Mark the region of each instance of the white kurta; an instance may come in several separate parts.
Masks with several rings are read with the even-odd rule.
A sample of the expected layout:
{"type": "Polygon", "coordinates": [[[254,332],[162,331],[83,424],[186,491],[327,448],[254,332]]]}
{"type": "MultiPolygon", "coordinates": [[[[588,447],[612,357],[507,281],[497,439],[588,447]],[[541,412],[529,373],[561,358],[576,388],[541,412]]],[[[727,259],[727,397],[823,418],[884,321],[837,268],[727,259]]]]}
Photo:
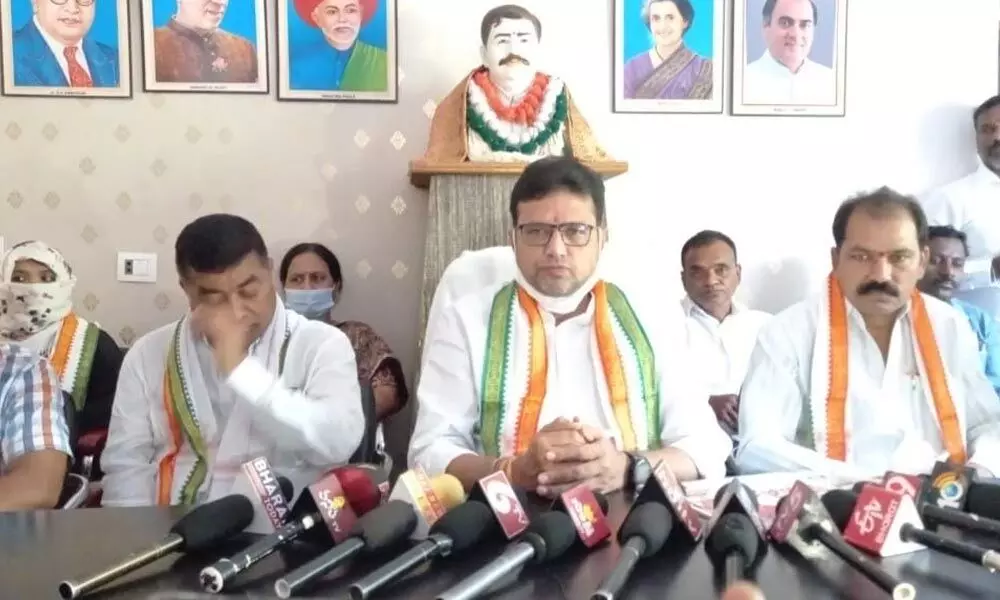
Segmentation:
{"type": "Polygon", "coordinates": [[[756,342],[759,329],[773,316],[764,312],[750,309],[734,300],[731,313],[720,322],[700,308],[690,297],[686,297],[680,302],[686,318],[688,348],[702,378],[709,395],[738,394],[745,378],[751,354],[756,342]]]}
{"type": "MultiPolygon", "coordinates": [[[[460,455],[484,452],[476,430],[480,417],[481,386],[491,304],[502,283],[463,297],[443,310],[433,330],[428,330],[424,350],[423,369],[417,391],[418,414],[409,454],[410,464],[421,466],[432,475],[444,472],[449,463],[460,455]]],[[[677,447],[688,454],[704,477],[722,477],[725,472],[725,462],[732,449],[730,440],[718,425],[686,360],[687,352],[683,344],[683,323],[671,312],[671,318],[649,319],[643,317],[642,325],[655,352],[660,389],[661,442],[665,446],[677,447]]],[[[548,363],[546,395],[538,422],[539,429],[559,417],[579,417],[583,422],[604,430],[621,446],[621,435],[611,410],[604,374],[599,372],[593,355],[594,305],[592,301],[585,313],[556,325],[551,315],[541,310],[546,335],[548,363]]],[[[528,369],[527,348],[516,352],[510,363],[514,369],[528,369]]],[[[656,317],[660,314],[641,312],[632,302],[638,314],[656,317]]],[[[517,390],[515,394],[514,406],[522,391],[517,390]]]]}
{"type": "Polygon", "coordinates": [[[995,256],[1000,256],[1000,178],[980,162],[976,171],[964,177],[933,190],[921,200],[930,225],[949,225],[966,233],[970,256],[966,266],[966,272],[971,273],[989,272],[991,260],[995,256]]]}
{"type": "Polygon", "coordinates": [[[812,61],[807,58],[797,72],[793,72],[771,56],[767,51],[763,56],[750,64],[744,69],[742,85],[742,104],[780,105],[832,106],[837,104],[837,82],[834,70],[826,66],[812,61]]]}
{"type": "MultiPolygon", "coordinates": [[[[266,455],[275,473],[290,478],[297,492],[330,467],[347,462],[360,442],[365,425],[354,353],[347,337],[337,328],[285,311],[293,328],[280,380],[255,356],[248,357],[224,380],[218,376],[210,349],[204,341],[195,341],[195,353],[206,380],[207,398],[193,398],[201,431],[208,449],[208,476],[198,496],[199,501],[229,493],[242,463],[266,455]]],[[[168,349],[177,323],[157,329],[138,340],[125,357],[118,382],[107,446],[102,455],[102,467],[105,471],[103,504],[107,506],[155,505],[159,462],[172,449],[172,438],[163,399],[163,381],[168,349]]],[[[177,464],[190,463],[194,452],[185,440],[177,464]]],[[[282,337],[269,331],[261,339],[282,337]]]]}
{"type": "MultiPolygon", "coordinates": [[[[836,461],[795,443],[797,431],[814,392],[811,385],[813,352],[821,300],[813,299],[796,304],[780,313],[761,329],[742,391],[739,430],[741,440],[736,459],[741,470],[751,472],[809,470],[847,477],[866,477],[892,470],[916,473],[927,472],[945,452],[931,393],[925,393],[918,371],[908,310],[900,317],[894,328],[886,360],[866,328],[859,312],[848,303],[848,385],[845,415],[846,462],[836,461]]],[[[981,369],[976,339],[965,316],[947,304],[925,295],[924,302],[934,331],[969,460],[1000,474],[1000,401],[981,369]]]]}

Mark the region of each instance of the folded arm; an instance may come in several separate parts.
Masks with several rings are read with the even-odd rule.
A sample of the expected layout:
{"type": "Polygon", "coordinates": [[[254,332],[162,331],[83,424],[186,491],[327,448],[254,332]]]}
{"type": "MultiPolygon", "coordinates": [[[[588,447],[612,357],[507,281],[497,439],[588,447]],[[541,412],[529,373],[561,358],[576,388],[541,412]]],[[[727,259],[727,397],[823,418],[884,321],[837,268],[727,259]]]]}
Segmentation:
{"type": "Polygon", "coordinates": [[[3,473],[0,477],[0,510],[17,510],[54,508],[58,502],[71,454],[68,427],[66,422],[64,401],[56,375],[47,361],[41,358],[32,358],[31,362],[16,372],[3,400],[0,415],[1,434],[0,453],[4,461],[3,473]]]}
{"type": "Polygon", "coordinates": [[[317,347],[307,368],[305,387],[300,391],[290,389],[280,378],[273,376],[257,358],[247,356],[230,374],[226,383],[254,407],[256,420],[261,426],[255,430],[268,437],[284,451],[303,454],[315,467],[346,463],[357,449],[366,426],[361,400],[354,353],[346,336],[336,330],[330,330],[333,334],[317,347]]]}

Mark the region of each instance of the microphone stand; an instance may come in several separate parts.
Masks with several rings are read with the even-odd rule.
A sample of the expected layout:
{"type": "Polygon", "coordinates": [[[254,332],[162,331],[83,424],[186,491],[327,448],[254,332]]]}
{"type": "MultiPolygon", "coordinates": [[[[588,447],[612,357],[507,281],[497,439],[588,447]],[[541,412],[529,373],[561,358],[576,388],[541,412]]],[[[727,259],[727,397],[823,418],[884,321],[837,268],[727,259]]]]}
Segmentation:
{"type": "Polygon", "coordinates": [[[118,578],[164,557],[182,547],[185,541],[183,537],[172,532],[156,547],[146,551],[134,553],[118,564],[83,580],[69,580],[59,583],[59,595],[65,600],[75,599],[118,578]]]}

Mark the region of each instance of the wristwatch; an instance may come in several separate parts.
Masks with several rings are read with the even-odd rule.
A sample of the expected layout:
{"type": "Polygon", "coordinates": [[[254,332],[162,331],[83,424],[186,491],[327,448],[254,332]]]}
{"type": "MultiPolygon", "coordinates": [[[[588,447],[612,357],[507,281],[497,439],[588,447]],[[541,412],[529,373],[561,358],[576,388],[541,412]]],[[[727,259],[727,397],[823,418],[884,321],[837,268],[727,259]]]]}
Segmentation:
{"type": "Polygon", "coordinates": [[[652,468],[647,458],[641,454],[630,452],[625,452],[628,460],[625,477],[625,486],[628,491],[640,491],[652,473],[652,468]]]}

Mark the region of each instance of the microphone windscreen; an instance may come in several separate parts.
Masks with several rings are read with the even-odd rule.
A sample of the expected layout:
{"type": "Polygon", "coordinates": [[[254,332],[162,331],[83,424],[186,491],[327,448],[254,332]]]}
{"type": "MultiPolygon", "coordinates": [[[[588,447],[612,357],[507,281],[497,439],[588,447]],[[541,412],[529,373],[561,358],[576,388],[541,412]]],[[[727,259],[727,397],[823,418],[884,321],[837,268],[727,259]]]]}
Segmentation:
{"type": "Polygon", "coordinates": [[[984,517],[992,519],[1000,519],[1000,486],[994,484],[980,483],[974,483],[970,485],[966,500],[966,511],[984,517]]]}
{"type": "Polygon", "coordinates": [[[278,476],[277,479],[282,495],[286,502],[290,502],[294,494],[294,487],[291,481],[287,478],[283,476],[278,476]]]}
{"type": "Polygon", "coordinates": [[[646,502],[634,508],[625,519],[618,531],[618,540],[621,545],[635,537],[643,539],[646,547],[642,555],[643,559],[659,552],[669,536],[674,524],[673,518],[667,506],[658,502],[646,502]]]}
{"type": "Polygon", "coordinates": [[[349,465],[334,468],[331,472],[337,477],[347,501],[357,515],[363,515],[376,508],[382,500],[382,494],[372,479],[367,469],[349,465]]]}
{"type": "Polygon", "coordinates": [[[367,551],[378,551],[394,545],[407,536],[414,530],[417,524],[417,517],[413,506],[401,500],[392,500],[361,517],[352,528],[351,536],[363,538],[367,551]]]}
{"type": "Polygon", "coordinates": [[[706,550],[710,557],[715,560],[720,561],[730,554],[736,552],[742,555],[748,564],[754,562],[760,549],[761,540],[753,524],[748,517],[740,513],[728,513],[723,515],[712,529],[706,539],[706,550]]]}
{"type": "Polygon", "coordinates": [[[441,474],[431,479],[430,482],[431,487],[438,499],[446,509],[450,509],[465,501],[465,491],[460,481],[455,477],[449,474],[441,474]]]}
{"type": "MultiPolygon", "coordinates": [[[[752,508],[755,510],[759,510],[758,500],[755,492],[750,487],[745,484],[740,483],[740,487],[741,487],[752,504],[752,508]]],[[[721,500],[723,495],[729,486],[722,486],[717,491],[713,500],[713,507],[717,505],[721,500]]]]}
{"type": "Polygon", "coordinates": [[[484,538],[486,534],[497,526],[491,508],[484,503],[476,501],[469,501],[455,507],[447,512],[431,526],[430,532],[444,535],[452,540],[452,552],[460,552],[472,547],[484,538]]]}
{"type": "Polygon", "coordinates": [[[547,511],[533,519],[525,532],[523,540],[531,545],[535,551],[534,562],[540,562],[558,558],[571,548],[577,540],[577,532],[572,520],[566,513],[559,511],[547,511]]]}
{"type": "Polygon", "coordinates": [[[254,518],[254,506],[249,499],[241,495],[230,495],[197,507],[177,521],[169,532],[179,535],[184,540],[182,551],[195,551],[212,546],[241,532],[251,524],[254,518]]]}
{"type": "Polygon", "coordinates": [[[850,519],[858,500],[858,496],[855,492],[843,489],[834,489],[825,493],[821,499],[824,506],[835,524],[840,531],[844,531],[849,523],[850,519]]]}

